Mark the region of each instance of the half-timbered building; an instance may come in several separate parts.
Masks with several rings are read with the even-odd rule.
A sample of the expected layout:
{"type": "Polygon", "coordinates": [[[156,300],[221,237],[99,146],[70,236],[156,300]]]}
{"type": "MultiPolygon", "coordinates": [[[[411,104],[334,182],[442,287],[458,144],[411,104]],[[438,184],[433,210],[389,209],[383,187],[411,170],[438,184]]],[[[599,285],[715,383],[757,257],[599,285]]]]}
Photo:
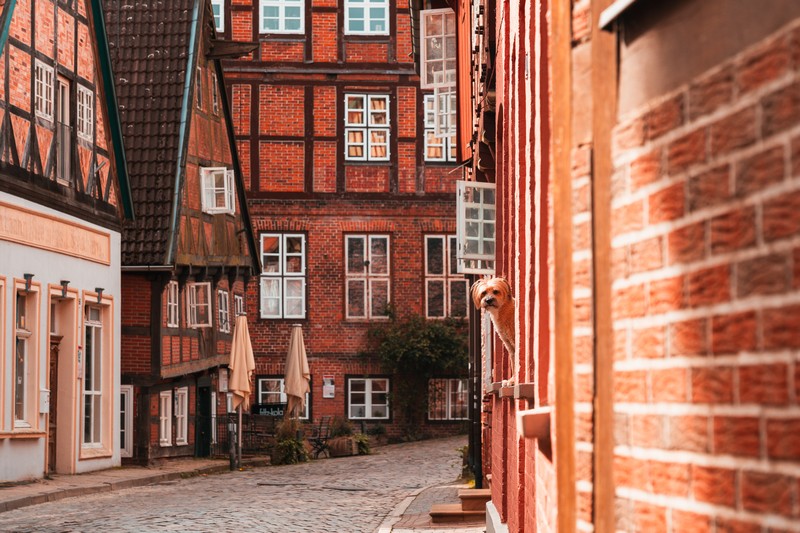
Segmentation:
{"type": "Polygon", "coordinates": [[[54,473],[78,473],[120,465],[118,411],[120,364],[120,247],[122,219],[133,214],[101,10],[96,3],[85,0],[34,0],[23,2],[5,1],[0,10],[0,276],[0,481],[26,480],[54,473]]]}
{"type": "Polygon", "coordinates": [[[133,0],[104,0],[112,58],[126,145],[129,149],[131,184],[137,212],[137,221],[124,225],[122,250],[123,306],[122,322],[122,424],[126,430],[120,443],[123,456],[142,463],[170,456],[208,455],[216,435],[216,412],[227,412],[226,377],[235,315],[245,313],[246,280],[257,271],[257,256],[244,196],[244,189],[233,143],[233,131],[216,44],[211,4],[203,0],[144,2],[133,0]]]}

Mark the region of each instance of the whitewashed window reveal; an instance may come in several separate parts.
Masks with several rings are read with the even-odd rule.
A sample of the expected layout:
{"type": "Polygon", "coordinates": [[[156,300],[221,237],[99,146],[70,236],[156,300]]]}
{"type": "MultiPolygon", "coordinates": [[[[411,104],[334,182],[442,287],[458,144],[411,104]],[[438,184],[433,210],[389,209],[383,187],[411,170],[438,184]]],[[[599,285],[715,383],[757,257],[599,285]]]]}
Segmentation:
{"type": "Polygon", "coordinates": [[[457,54],[456,37],[456,23],[454,10],[448,8],[436,9],[422,10],[420,14],[421,32],[421,77],[420,84],[422,89],[431,89],[445,85],[455,85],[455,78],[457,54]]]}
{"type": "Polygon", "coordinates": [[[172,445],[172,393],[171,389],[166,391],[161,391],[159,395],[159,445],[162,447],[168,447],[172,445]]]}
{"type": "Polygon", "coordinates": [[[55,77],[53,67],[50,66],[37,59],[35,62],[35,82],[34,86],[35,92],[34,103],[36,116],[53,121],[54,113],[54,85],[55,77]]]}
{"type": "Polygon", "coordinates": [[[390,299],[390,240],[388,235],[348,235],[345,242],[346,272],[346,319],[388,319],[387,312],[390,299]]]}
{"type": "Polygon", "coordinates": [[[345,94],[345,159],[352,161],[388,161],[390,157],[390,132],[389,95],[381,94],[345,94]]]}
{"type": "Polygon", "coordinates": [[[231,333],[231,325],[230,310],[229,293],[225,290],[218,290],[217,297],[218,295],[218,327],[220,332],[227,333],[231,333]]]}
{"type": "Polygon", "coordinates": [[[102,443],[102,410],[103,388],[103,357],[102,312],[101,308],[94,306],[87,306],[85,318],[85,337],[83,371],[83,431],[82,446],[87,447],[100,447],[102,443]]]}
{"type": "Polygon", "coordinates": [[[466,317],[468,308],[468,283],[462,274],[458,274],[456,253],[457,243],[456,237],[452,235],[427,235],[425,239],[425,282],[426,318],[466,317]]]}
{"type": "MultiPolygon", "coordinates": [[[[246,313],[244,296],[242,295],[234,294],[234,311],[236,316],[245,315],[246,313]]],[[[235,321],[235,316],[234,318],[235,321]]]]}
{"type": "Polygon", "coordinates": [[[35,352],[35,337],[37,329],[37,316],[34,303],[35,293],[20,291],[16,292],[15,324],[15,341],[13,387],[14,407],[14,428],[30,428],[34,425],[31,393],[34,389],[36,382],[34,378],[35,352]]]}
{"type": "MultiPolygon", "coordinates": [[[[288,400],[285,390],[285,378],[273,377],[267,378],[258,378],[258,403],[267,404],[286,404],[288,400]]],[[[305,399],[305,406],[304,411],[299,418],[305,420],[309,419],[310,401],[310,394],[306,392],[305,399]]]]}
{"type": "Polygon", "coordinates": [[[269,233],[260,235],[262,272],[260,281],[261,297],[261,319],[297,318],[301,319],[306,317],[306,240],[304,234],[290,234],[269,233]]]}
{"type": "Polygon", "coordinates": [[[133,385],[120,385],[120,414],[119,418],[120,428],[120,457],[133,457],[133,385]]]}
{"type": "Polygon", "coordinates": [[[218,86],[216,73],[212,72],[211,75],[211,79],[212,87],[211,85],[212,93],[212,109],[214,114],[219,114],[219,90],[218,86]]]}
{"type": "Polygon", "coordinates": [[[167,327],[179,327],[179,286],[177,281],[170,281],[167,286],[167,327]]]}
{"type": "Polygon", "coordinates": [[[80,138],[92,142],[94,130],[94,93],[90,90],[78,84],[77,91],[77,133],[80,138]]]}
{"type": "Polygon", "coordinates": [[[177,445],[184,445],[188,444],[188,387],[182,387],[175,390],[175,399],[174,403],[175,411],[175,441],[177,445]]]}
{"type": "Polygon", "coordinates": [[[348,418],[353,419],[389,419],[389,378],[349,378],[348,383],[348,418]]]}
{"type": "Polygon", "coordinates": [[[456,212],[458,248],[457,253],[458,273],[493,274],[495,261],[496,203],[496,197],[495,184],[469,181],[457,181],[457,208],[456,212]]]}
{"type": "Polygon", "coordinates": [[[196,69],[196,86],[195,90],[196,96],[196,105],[198,109],[202,109],[203,101],[203,73],[202,68],[198,66],[196,69]]]}
{"type": "Polygon", "coordinates": [[[214,16],[215,27],[217,32],[220,33],[224,32],[225,28],[224,0],[211,0],[213,16],[214,16]]]}
{"type": "MultiPolygon", "coordinates": [[[[437,110],[435,105],[437,96],[430,94],[424,96],[424,152],[425,160],[431,162],[456,162],[456,150],[455,117],[447,113],[443,117],[445,121],[443,125],[445,129],[450,134],[442,136],[437,134],[437,118],[442,118],[437,114],[437,110]]],[[[450,105],[451,101],[449,98],[445,100],[445,105],[450,105]]],[[[455,110],[455,101],[452,99],[453,110],[455,110]]]]}
{"type": "Polygon", "coordinates": [[[206,327],[211,327],[211,287],[209,282],[202,283],[191,283],[187,285],[186,293],[187,295],[187,324],[189,328],[206,327]]]}
{"type": "Polygon", "coordinates": [[[259,6],[260,18],[260,33],[304,34],[304,0],[260,0],[259,6]]]}
{"type": "Polygon", "coordinates": [[[207,213],[214,214],[222,213],[235,214],[234,187],[234,171],[223,167],[201,167],[202,201],[202,210],[207,213]]]}
{"type": "Polygon", "coordinates": [[[457,378],[438,378],[429,380],[428,394],[428,420],[463,420],[468,419],[468,386],[467,379],[457,378]]]}
{"type": "Polygon", "coordinates": [[[218,399],[217,392],[212,391],[210,400],[211,404],[210,408],[211,418],[211,444],[217,444],[217,411],[218,399]]]}
{"type": "Polygon", "coordinates": [[[345,35],[389,35],[389,0],[345,0],[345,35]]]}

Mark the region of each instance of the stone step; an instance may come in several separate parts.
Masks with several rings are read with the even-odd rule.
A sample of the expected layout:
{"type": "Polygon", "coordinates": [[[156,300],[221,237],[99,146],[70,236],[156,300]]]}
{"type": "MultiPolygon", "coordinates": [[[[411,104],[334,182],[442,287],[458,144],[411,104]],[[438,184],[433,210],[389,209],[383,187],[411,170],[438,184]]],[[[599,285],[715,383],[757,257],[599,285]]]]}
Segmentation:
{"type": "Polygon", "coordinates": [[[472,511],[474,510],[485,511],[485,505],[491,498],[491,489],[460,489],[458,495],[461,500],[462,509],[466,511],[472,511]]]}
{"type": "Polygon", "coordinates": [[[431,521],[435,523],[470,522],[477,521],[481,521],[485,519],[485,511],[463,510],[460,504],[437,504],[432,506],[430,511],[431,521]]]}

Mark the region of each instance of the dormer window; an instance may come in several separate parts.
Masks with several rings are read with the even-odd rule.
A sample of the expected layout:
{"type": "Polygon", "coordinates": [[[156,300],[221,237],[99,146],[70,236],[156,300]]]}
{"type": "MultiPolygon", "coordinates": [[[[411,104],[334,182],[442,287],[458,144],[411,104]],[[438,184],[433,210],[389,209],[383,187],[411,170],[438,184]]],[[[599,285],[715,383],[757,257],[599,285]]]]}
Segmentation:
{"type": "Polygon", "coordinates": [[[224,213],[231,214],[235,214],[234,187],[234,175],[233,170],[226,169],[225,167],[203,167],[201,171],[202,199],[202,210],[207,213],[212,214],[224,213]]]}

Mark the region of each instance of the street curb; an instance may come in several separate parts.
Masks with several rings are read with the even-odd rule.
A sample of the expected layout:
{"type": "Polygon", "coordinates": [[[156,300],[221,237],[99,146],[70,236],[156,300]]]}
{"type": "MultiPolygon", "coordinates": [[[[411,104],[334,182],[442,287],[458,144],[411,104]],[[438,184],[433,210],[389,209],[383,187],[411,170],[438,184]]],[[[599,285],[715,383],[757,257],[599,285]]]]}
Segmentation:
{"type": "Polygon", "coordinates": [[[398,522],[402,517],[403,513],[416,498],[419,494],[429,487],[422,487],[413,491],[388,514],[384,519],[381,524],[375,532],[376,533],[391,533],[394,524],[398,522]]]}

